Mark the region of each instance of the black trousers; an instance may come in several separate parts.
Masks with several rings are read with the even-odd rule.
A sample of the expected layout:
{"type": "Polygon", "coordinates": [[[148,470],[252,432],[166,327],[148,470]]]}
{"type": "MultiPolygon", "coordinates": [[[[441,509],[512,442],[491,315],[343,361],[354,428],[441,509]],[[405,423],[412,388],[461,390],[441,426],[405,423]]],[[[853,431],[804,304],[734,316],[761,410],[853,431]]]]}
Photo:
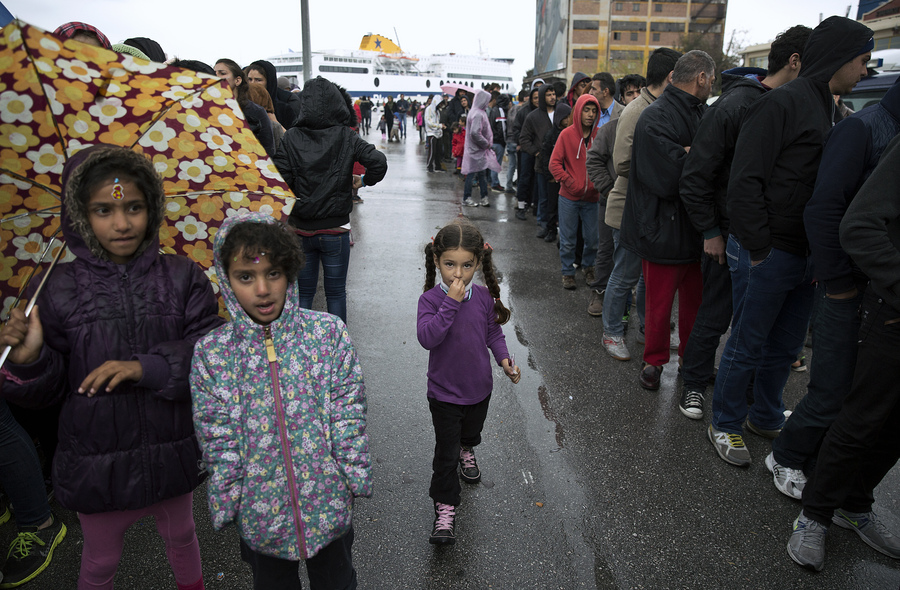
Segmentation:
{"type": "Polygon", "coordinates": [[[431,136],[427,136],[428,144],[428,152],[427,169],[430,171],[439,170],[443,170],[443,165],[441,160],[442,152],[442,147],[441,138],[431,136]]]}
{"type": "Polygon", "coordinates": [[[900,362],[900,310],[893,309],[868,288],[862,303],[857,362],[852,386],[835,421],[824,438],[814,472],[804,489],[802,502],[805,515],[821,524],[830,525],[834,510],[842,508],[852,512],[867,512],[871,510],[874,489],[900,458],[900,438],[896,435],[900,427],[900,362]]]}
{"type": "MultiPolygon", "coordinates": [[[[357,586],[357,575],[352,565],[351,550],[354,538],[354,532],[352,527],[345,535],[331,542],[312,557],[306,560],[306,564],[311,590],[355,590],[357,586]]],[[[261,554],[252,550],[243,539],[240,539],[241,559],[251,566],[253,573],[253,590],[302,590],[299,576],[299,561],[291,561],[261,554]]]]}
{"type": "Polygon", "coordinates": [[[436,440],[433,464],[433,472],[429,494],[434,501],[455,506],[459,506],[461,489],[457,469],[461,445],[474,447],[481,443],[481,434],[488,410],[490,399],[489,395],[485,400],[473,405],[459,405],[428,398],[436,440]]]}
{"type": "Polygon", "coordinates": [[[714,371],[717,350],[721,338],[727,331],[731,322],[733,313],[732,282],[728,264],[721,264],[703,253],[701,261],[703,280],[702,301],[695,320],[690,337],[684,351],[682,374],[685,390],[704,392],[714,371]]]}

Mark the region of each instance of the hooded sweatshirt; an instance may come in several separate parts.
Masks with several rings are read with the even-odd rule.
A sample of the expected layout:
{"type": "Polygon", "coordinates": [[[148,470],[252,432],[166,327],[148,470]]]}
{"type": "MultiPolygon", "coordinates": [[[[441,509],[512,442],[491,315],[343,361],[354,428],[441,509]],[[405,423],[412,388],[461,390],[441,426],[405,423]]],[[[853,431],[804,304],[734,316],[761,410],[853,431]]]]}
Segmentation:
{"type": "Polygon", "coordinates": [[[465,147],[461,169],[463,175],[488,169],[499,172],[501,168],[492,149],[493,141],[493,135],[489,119],[485,109],[490,101],[491,94],[481,89],[476,89],[472,107],[468,115],[466,125],[465,147]]]}
{"type": "Polygon", "coordinates": [[[561,132],[552,153],[549,163],[549,171],[560,184],[559,195],[572,201],[598,202],[599,194],[588,177],[586,169],[587,152],[590,148],[597,133],[597,127],[593,125],[588,137],[584,137],[581,122],[582,112],[586,104],[594,104],[599,112],[599,103],[596,98],[587,92],[578,99],[572,112],[573,116],[573,123],[561,132]]]}
{"type": "MultiPolygon", "coordinates": [[[[266,327],[255,323],[241,307],[227,279],[219,285],[232,321],[202,339],[196,346],[191,373],[194,421],[211,477],[208,489],[208,504],[215,530],[234,523],[241,538],[256,552],[292,561],[310,558],[329,543],[347,533],[352,523],[353,497],[371,497],[373,486],[366,428],[366,398],[361,367],[343,321],[330,314],[300,308],[296,281],[289,281],[282,315],[266,327]]],[[[216,269],[219,277],[228,277],[220,253],[230,231],[241,222],[279,223],[271,217],[258,212],[227,218],[215,236],[214,249],[216,269]]]]}
{"type": "Polygon", "coordinates": [[[287,131],[273,160],[285,181],[291,188],[297,200],[290,214],[291,224],[300,230],[311,231],[338,227],[347,223],[352,209],[352,171],[355,160],[367,168],[363,180],[368,187],[382,180],[387,172],[386,157],[351,129],[357,122],[352,106],[352,100],[344,90],[321,76],[307,82],[301,95],[302,109],[294,127],[287,131]]]}
{"type": "Polygon", "coordinates": [[[191,418],[189,374],[194,342],[222,323],[211,284],[201,269],[186,257],[159,253],[159,229],[164,213],[164,194],[149,195],[147,235],[132,260],[122,266],[111,261],[90,227],[86,205],[73,197],[84,180],[85,162],[102,163],[109,146],[98,145],[80,151],[66,162],[61,180],[65,191],[60,218],[63,235],[74,261],[57,266],[38,299],[45,341],[39,359],[31,365],[5,364],[3,397],[28,407],[44,407],[62,402],[58,425],[59,443],[53,460],[52,477],[56,499],[65,508],[87,514],[139,509],[188,493],[201,483],[205,476],[191,418]],[[109,360],[140,361],[144,376],[138,381],[124,381],[108,393],[103,387],[92,398],[76,391],[88,374],[109,360]]]}
{"type": "Polygon", "coordinates": [[[275,110],[275,114],[278,121],[285,129],[289,129],[294,123],[300,113],[301,106],[297,94],[278,88],[277,81],[278,76],[275,66],[268,61],[264,60],[257,60],[250,65],[259,66],[264,69],[266,77],[266,88],[273,102],[275,110]]]}
{"type": "Polygon", "coordinates": [[[552,113],[548,113],[548,108],[545,98],[546,92],[553,89],[552,85],[545,84],[538,89],[539,101],[539,106],[526,116],[519,137],[519,145],[523,151],[535,157],[535,171],[539,173],[547,173],[546,160],[541,165],[541,158],[537,157],[541,149],[543,139],[552,126],[552,113]]]}
{"type": "Polygon", "coordinates": [[[723,93],[705,113],[686,159],[680,182],[681,199],[694,227],[707,239],[728,234],[729,224],[726,209],[726,195],[735,146],[742,121],[751,104],[769,90],[760,83],[758,77],[766,77],[767,71],[759,68],[735,68],[721,73],[723,93]]]}
{"type": "Polygon", "coordinates": [[[494,141],[494,143],[505,146],[508,133],[508,128],[511,121],[509,120],[510,102],[509,96],[504,94],[500,94],[497,99],[495,105],[491,110],[490,114],[490,118],[494,141]]]}
{"type": "Polygon", "coordinates": [[[765,94],[749,108],[735,147],[734,158],[728,186],[727,212],[731,220],[730,230],[750,253],[751,261],[764,260],[773,247],[798,256],[808,256],[809,248],[803,221],[803,210],[813,192],[825,138],[832,126],[835,105],[828,82],[842,66],[858,55],[872,37],[872,29],[846,18],[834,16],[825,20],[814,29],[804,49],[801,70],[798,78],[765,94]]]}

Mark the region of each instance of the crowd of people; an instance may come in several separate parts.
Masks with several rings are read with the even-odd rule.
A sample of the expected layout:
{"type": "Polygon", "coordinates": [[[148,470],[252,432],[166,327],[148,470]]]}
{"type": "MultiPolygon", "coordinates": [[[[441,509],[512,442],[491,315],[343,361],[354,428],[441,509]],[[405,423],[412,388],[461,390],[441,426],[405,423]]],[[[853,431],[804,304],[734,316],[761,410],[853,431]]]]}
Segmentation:
{"type": "Polygon", "coordinates": [[[898,459],[900,448],[891,435],[900,421],[900,389],[894,369],[900,313],[896,186],[890,188],[900,157],[900,90],[895,83],[879,103],[853,114],[839,100],[864,77],[874,44],[872,30],[855,21],[832,16],[813,29],[799,25],[782,32],[772,44],[767,69],[744,67],[721,71],[722,94],[708,107],[717,74],[715,61],[703,51],[654,50],[645,75],[575,74],[570,84],[536,79],[514,105],[495,88],[426,100],[427,172],[441,172],[447,129],[465,181],[464,206],[490,206],[486,177],[494,190],[516,195],[515,219],[536,218],[539,238],[558,244],[563,289],[576,289],[578,268],[591,292],[587,313],[603,318],[602,348],[617,361],[632,359],[624,338],[634,298],[643,353],[637,381],[644,389],[657,390],[671,350],[677,349],[682,388],[678,408],[689,419],[710,418],[706,436],[723,462],[744,468],[752,462],[743,438],[746,431],[772,440],[772,452],[764,459],[777,490],[803,503],[787,547],[792,560],[816,572],[824,567],[825,533],[831,524],[856,531],[865,543],[884,554],[900,560],[900,540],[873,511],[873,490],[898,459]],[[785,411],[782,395],[790,370],[807,370],[802,351],[808,336],[814,348],[807,394],[793,411],[785,411]],[[730,326],[731,331],[716,369],[716,351],[730,326]],[[504,153],[508,158],[505,187],[499,183],[504,153]],[[711,413],[704,406],[708,384],[713,384],[711,413]],[[677,340],[673,341],[672,312],[677,300],[677,340]],[[474,180],[481,186],[481,201],[470,198],[474,180]]]}
{"type": "MultiPolygon", "coordinates": [[[[900,197],[900,88],[891,88],[880,103],[850,115],[839,110],[836,99],[863,78],[874,44],[870,28],[843,17],[830,17],[814,28],[792,26],[773,41],[767,70],[741,67],[721,72],[704,51],[655,50],[643,75],[575,74],[570,83],[536,81],[513,100],[494,86],[425,100],[358,98],[322,77],[295,93],[264,59],[242,68],[232,60],[174,62],[227,80],[251,127],[298,199],[285,224],[259,212],[230,216],[216,233],[212,251],[230,321],[220,318],[212,287],[199,267],[185,257],[159,254],[158,236],[164,201],[162,182],[149,160],[125,148],[95,144],[69,158],[63,172],[62,232],[76,260],[55,271],[30,317],[17,308],[0,332],[0,344],[12,349],[0,373],[0,481],[8,497],[0,507],[0,523],[9,519],[11,502],[18,531],[0,580],[2,589],[26,584],[46,569],[67,528],[51,511],[38,452],[6,402],[52,409],[58,417],[58,444],[41,450],[52,458],[52,489],[59,504],[78,513],[84,539],[78,588],[112,588],[127,529],[145,515],[154,515],[179,590],[204,588],[192,507],[193,491],[206,479],[213,527],[237,526],[241,544],[235,550],[253,571],[254,588],[299,588],[299,561],[305,561],[312,589],[354,588],[352,500],[373,493],[362,371],[347,329],[346,285],[354,191],[381,181],[387,172],[386,156],[365,140],[377,107],[384,140],[403,141],[409,123],[418,127],[430,174],[454,163],[464,181],[464,206],[490,207],[492,191],[515,198],[514,219],[538,222],[537,237],[558,247],[562,288],[575,291],[581,278],[590,291],[587,314],[603,317],[603,349],[620,362],[631,359],[623,338],[632,306],[636,308],[643,363],[637,379],[641,387],[656,391],[672,350],[672,312],[677,298],[680,410],[688,419],[710,418],[706,436],[723,462],[745,468],[752,461],[743,439],[745,430],[774,441],[765,462],[779,491],[803,503],[787,545],[791,560],[816,572],[825,566],[825,533],[832,524],[853,530],[876,551],[900,560],[900,541],[873,510],[873,490],[900,457],[892,426],[900,425],[900,376],[896,372],[900,321],[900,197]],[[814,349],[807,393],[792,413],[785,411],[781,393],[811,330],[814,349]],[[322,264],[327,313],[311,311],[322,264]],[[707,107],[717,75],[722,78],[722,95],[707,107]],[[704,404],[708,384],[714,384],[709,415],[704,404]],[[716,350],[731,327],[717,370],[716,350]]],[[[493,387],[492,360],[514,384],[521,374],[499,328],[511,315],[502,302],[491,248],[474,224],[462,218],[442,228],[424,249],[426,277],[418,308],[417,339],[429,352],[427,394],[436,438],[430,493],[434,506],[430,543],[454,544],[461,483],[482,478],[475,458],[493,387]],[[472,284],[480,269],[486,286],[472,284]]],[[[163,62],[165,54],[150,38],[131,39],[116,47],[90,24],[68,23],[55,31],[62,36],[163,62]]]]}

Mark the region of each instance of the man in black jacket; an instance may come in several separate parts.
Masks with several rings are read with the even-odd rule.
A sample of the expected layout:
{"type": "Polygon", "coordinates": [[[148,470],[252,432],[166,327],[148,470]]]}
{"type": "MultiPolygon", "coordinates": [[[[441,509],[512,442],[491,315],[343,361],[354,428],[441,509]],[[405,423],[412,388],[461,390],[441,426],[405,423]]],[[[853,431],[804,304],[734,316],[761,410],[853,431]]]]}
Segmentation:
{"type": "Polygon", "coordinates": [[[737,141],[728,189],[727,212],[732,223],[726,253],[732,274],[734,309],[731,335],[725,347],[716,380],[708,438],[723,461],[739,466],[748,466],[752,460],[742,438],[745,418],[748,430],[771,439],[778,435],[784,423],[782,392],[791,367],[805,340],[813,300],[812,271],[802,212],[813,191],[825,138],[832,125],[835,106],[833,95],[849,92],[866,73],[866,64],[871,55],[873,31],[860,23],[841,17],[829,17],[815,28],[804,50],[799,78],[759,98],[749,109],[737,141]],[[745,393],[752,377],[754,381],[754,402],[748,413],[745,393]]]}
{"type": "Polygon", "coordinates": [[[670,360],[670,319],[676,291],[679,299],[679,356],[682,355],[700,303],[702,288],[700,236],[692,226],[679,197],[678,185],[682,170],[715,80],[715,61],[704,51],[692,50],[680,57],[672,73],[672,80],[660,98],[642,112],[635,127],[629,180],[621,225],[620,239],[622,246],[640,256],[645,284],[645,347],[639,381],[641,386],[650,390],[658,390],[663,366],[670,360]]]}
{"type": "Polygon", "coordinates": [[[532,155],[523,150],[519,142],[524,123],[530,113],[538,108],[540,87],[533,87],[526,102],[517,111],[515,120],[513,124],[513,136],[516,143],[517,157],[518,179],[516,187],[517,203],[516,218],[520,220],[526,220],[525,207],[532,200],[534,176],[534,159],[532,155]]]}
{"type": "Polygon", "coordinates": [[[765,461],[773,475],[776,488],[799,500],[806,481],[805,471],[811,472],[822,438],[840,411],[845,397],[851,388],[856,364],[860,322],[858,311],[863,302],[868,278],[853,262],[839,242],[839,230],[842,218],[859,189],[875,168],[889,142],[900,132],[900,84],[895,82],[879,104],[870,106],[838,123],[830,134],[825,146],[814,192],[803,214],[818,283],[816,309],[812,327],[815,350],[810,368],[810,378],[806,395],[797,406],[778,438],[773,441],[773,452],[765,461]]]}
{"type": "Polygon", "coordinates": [[[756,68],[736,68],[722,72],[723,93],[704,115],[685,163],[680,183],[680,196],[693,225],[704,239],[704,254],[701,261],[703,277],[702,302],[683,356],[683,389],[679,407],[684,416],[694,419],[702,419],[705,388],[713,374],[720,338],[727,331],[732,319],[732,283],[725,255],[725,245],[729,229],[726,207],[727,186],[736,142],[741,123],[749,106],[766,92],[796,78],[800,71],[802,52],[812,30],[804,25],[797,25],[778,35],[772,44],[768,58],[768,71],[756,68]]]}
{"type": "MultiPolygon", "coordinates": [[[[534,159],[534,170],[537,176],[535,184],[538,192],[537,197],[536,215],[545,235],[548,230],[546,214],[547,203],[546,189],[547,165],[550,155],[542,153],[542,143],[547,132],[551,129],[553,122],[553,114],[556,104],[556,92],[552,85],[546,84],[541,86],[538,92],[539,102],[538,108],[530,113],[525,119],[519,138],[519,147],[534,159]]],[[[518,187],[521,193],[524,184],[520,182],[518,187]]],[[[520,175],[524,173],[521,167],[520,175]]],[[[523,201],[521,195],[518,200],[523,201]]]]}
{"type": "MultiPolygon", "coordinates": [[[[489,118],[493,135],[493,143],[492,148],[497,158],[498,163],[502,164],[503,155],[506,150],[506,140],[508,121],[508,114],[510,101],[508,95],[502,94],[498,91],[492,91],[492,98],[493,105],[489,113],[489,118]]],[[[500,184],[499,173],[491,169],[491,184],[493,189],[502,193],[505,189],[500,184]]]]}
{"type": "Polygon", "coordinates": [[[900,362],[900,292],[897,270],[900,266],[900,147],[900,138],[895,138],[887,148],[878,165],[848,208],[840,227],[840,243],[870,281],[861,306],[857,364],[852,387],[822,444],[816,467],[803,492],[803,510],[796,519],[787,552],[796,563],[816,571],[824,568],[825,536],[830,523],[855,531],[869,547],[900,560],[900,538],[891,532],[872,510],[873,490],[896,463],[900,454],[897,433],[900,428],[900,362]]]}

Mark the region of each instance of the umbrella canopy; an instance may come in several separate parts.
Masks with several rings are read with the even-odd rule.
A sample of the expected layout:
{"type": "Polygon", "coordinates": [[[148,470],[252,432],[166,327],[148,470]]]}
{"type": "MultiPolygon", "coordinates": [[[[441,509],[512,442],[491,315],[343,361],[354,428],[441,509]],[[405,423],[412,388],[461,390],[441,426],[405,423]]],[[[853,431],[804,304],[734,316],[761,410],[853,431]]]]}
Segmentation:
{"type": "Polygon", "coordinates": [[[451,97],[456,95],[458,90],[463,90],[470,94],[474,94],[476,88],[465,85],[454,83],[447,83],[440,86],[443,93],[449,94],[451,97]]]}
{"type": "Polygon", "coordinates": [[[54,235],[58,234],[62,168],[69,157],[88,146],[101,143],[128,147],[149,157],[163,179],[167,201],[166,219],[160,230],[161,251],[190,256],[215,281],[211,243],[220,222],[242,209],[262,210],[278,218],[289,211],[295,198],[251,131],[243,125],[244,117],[228,87],[213,77],[61,38],[19,21],[12,21],[0,34],[0,292],[4,316],[54,235]]]}

